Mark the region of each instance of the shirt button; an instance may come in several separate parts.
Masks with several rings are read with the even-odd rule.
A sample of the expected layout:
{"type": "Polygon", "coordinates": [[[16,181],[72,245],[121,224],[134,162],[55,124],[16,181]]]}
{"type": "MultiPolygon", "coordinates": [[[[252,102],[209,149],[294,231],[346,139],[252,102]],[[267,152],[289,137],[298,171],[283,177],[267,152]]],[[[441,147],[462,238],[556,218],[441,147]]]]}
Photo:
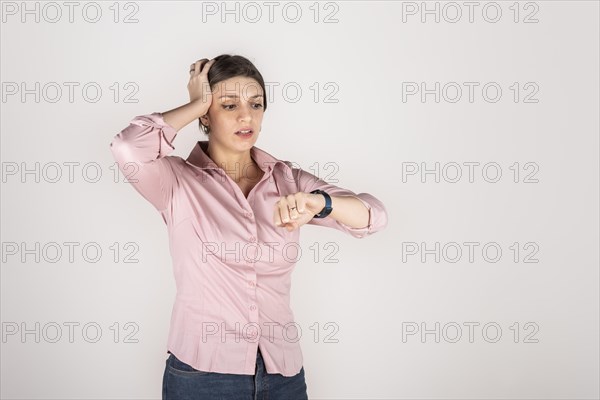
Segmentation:
{"type": "Polygon", "coordinates": [[[252,311],[256,310],[256,305],[252,304],[251,306],[250,304],[250,310],[254,310],[252,311]]]}
{"type": "Polygon", "coordinates": [[[256,238],[255,236],[251,236],[249,239],[250,242],[256,242],[256,238]]]}
{"type": "Polygon", "coordinates": [[[253,213],[251,212],[246,212],[246,217],[251,218],[253,217],[253,213]]]}
{"type": "Polygon", "coordinates": [[[252,287],[256,286],[255,285],[255,282],[253,281],[248,281],[249,285],[252,287]]]}

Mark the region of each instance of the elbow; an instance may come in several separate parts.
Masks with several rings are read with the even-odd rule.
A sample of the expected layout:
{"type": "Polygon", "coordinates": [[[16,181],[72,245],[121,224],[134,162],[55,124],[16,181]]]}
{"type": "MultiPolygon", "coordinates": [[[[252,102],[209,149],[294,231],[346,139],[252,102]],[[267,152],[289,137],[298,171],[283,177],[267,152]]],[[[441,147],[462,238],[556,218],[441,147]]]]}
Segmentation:
{"type": "Polygon", "coordinates": [[[114,159],[118,158],[116,157],[119,151],[118,149],[120,140],[117,134],[109,144],[109,148],[114,159]]]}
{"type": "Polygon", "coordinates": [[[117,134],[110,143],[109,146],[112,155],[114,159],[118,162],[124,159],[127,152],[127,147],[125,142],[120,134],[117,134]]]}
{"type": "Polygon", "coordinates": [[[385,229],[388,225],[388,214],[387,209],[383,205],[382,203],[382,207],[379,213],[380,214],[379,219],[379,229],[380,231],[385,229]]]}
{"type": "Polygon", "coordinates": [[[374,227],[373,231],[376,232],[384,230],[388,225],[388,214],[387,210],[383,204],[381,202],[380,207],[379,207],[375,216],[374,227]]]}
{"type": "Polygon", "coordinates": [[[140,153],[130,141],[119,132],[113,139],[110,143],[109,147],[113,158],[121,168],[128,163],[143,163],[143,158],[140,153]]]}

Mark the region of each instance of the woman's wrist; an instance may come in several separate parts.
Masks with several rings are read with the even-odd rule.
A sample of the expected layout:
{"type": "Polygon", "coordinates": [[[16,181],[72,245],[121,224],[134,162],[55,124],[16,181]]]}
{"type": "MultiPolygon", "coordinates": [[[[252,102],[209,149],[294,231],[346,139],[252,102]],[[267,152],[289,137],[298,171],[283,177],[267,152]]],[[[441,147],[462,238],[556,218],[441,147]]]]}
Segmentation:
{"type": "Polygon", "coordinates": [[[316,214],[320,213],[326,205],[325,195],[321,194],[310,194],[314,202],[313,204],[316,204],[316,210],[317,208],[316,214]]]}
{"type": "Polygon", "coordinates": [[[196,119],[199,118],[204,115],[207,114],[209,107],[209,105],[208,105],[200,99],[197,99],[189,102],[190,106],[195,110],[197,115],[196,119]]]}
{"type": "Polygon", "coordinates": [[[196,101],[192,101],[188,103],[171,110],[162,113],[164,121],[178,131],[190,123],[207,113],[208,109],[205,103],[199,103],[196,101]]]}

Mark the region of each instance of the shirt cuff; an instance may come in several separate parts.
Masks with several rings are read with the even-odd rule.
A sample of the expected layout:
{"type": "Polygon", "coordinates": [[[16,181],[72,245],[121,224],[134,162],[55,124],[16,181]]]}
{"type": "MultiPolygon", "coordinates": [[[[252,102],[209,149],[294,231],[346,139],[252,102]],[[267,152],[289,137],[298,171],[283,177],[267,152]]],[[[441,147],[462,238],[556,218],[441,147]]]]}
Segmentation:
{"type": "Polygon", "coordinates": [[[160,131],[159,158],[168,155],[175,150],[173,143],[178,131],[173,127],[165,122],[162,113],[158,112],[154,112],[147,115],[136,116],[132,122],[133,124],[150,126],[158,128],[160,131]]]}

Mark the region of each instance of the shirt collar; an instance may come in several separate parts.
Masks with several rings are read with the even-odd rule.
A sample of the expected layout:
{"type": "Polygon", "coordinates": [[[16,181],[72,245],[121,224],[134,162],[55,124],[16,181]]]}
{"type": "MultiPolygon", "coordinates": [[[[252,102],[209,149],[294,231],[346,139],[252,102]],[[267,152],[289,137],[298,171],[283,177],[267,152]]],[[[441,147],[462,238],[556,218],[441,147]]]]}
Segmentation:
{"type": "MultiPolygon", "coordinates": [[[[190,153],[187,159],[187,162],[201,169],[218,169],[220,168],[207,154],[208,141],[198,141],[190,153]]],[[[291,173],[291,168],[292,166],[290,162],[278,159],[265,151],[255,146],[253,146],[250,150],[251,157],[255,160],[261,170],[265,172],[271,171],[276,165],[280,165],[284,168],[289,168],[291,173]]]]}

